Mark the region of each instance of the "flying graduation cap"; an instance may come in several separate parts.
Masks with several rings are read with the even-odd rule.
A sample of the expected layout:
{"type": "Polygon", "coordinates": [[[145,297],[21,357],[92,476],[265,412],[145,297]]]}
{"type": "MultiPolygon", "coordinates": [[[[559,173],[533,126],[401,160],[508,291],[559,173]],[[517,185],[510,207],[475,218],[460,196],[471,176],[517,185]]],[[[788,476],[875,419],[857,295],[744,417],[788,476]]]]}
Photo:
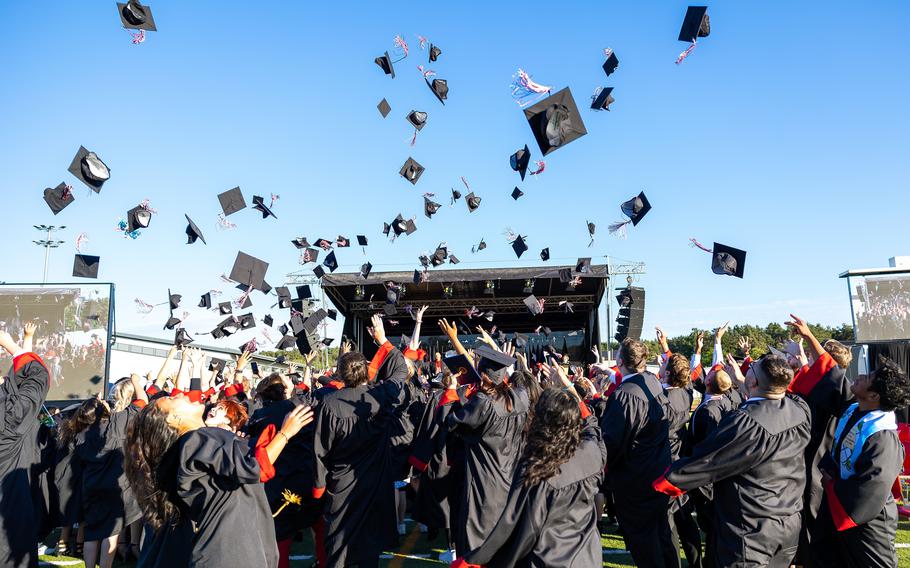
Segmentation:
{"type": "Polygon", "coordinates": [[[531,155],[527,145],[525,145],[524,148],[517,151],[510,157],[510,165],[513,170],[514,171],[518,172],[523,182],[530,162],[531,155]]]}
{"type": "Polygon", "coordinates": [[[146,204],[141,204],[131,209],[127,213],[127,231],[131,233],[140,229],[147,228],[150,224],[153,213],[149,206],[146,204]]]}
{"type": "Polygon", "coordinates": [[[73,273],[72,272],[73,277],[90,278],[96,279],[98,277],[98,273],[100,262],[100,256],[87,255],[81,254],[76,254],[74,258],[73,273]]]}
{"type": "Polygon", "coordinates": [[[195,243],[197,239],[201,240],[203,244],[207,244],[205,239],[201,231],[195,223],[185,214],[188,224],[186,228],[185,232],[187,236],[187,244],[191,244],[195,243]]]}
{"type": "Polygon", "coordinates": [[[244,285],[257,290],[263,290],[264,284],[264,279],[270,264],[241,251],[238,251],[235,261],[229,276],[230,280],[244,285]]]}
{"type": "Polygon", "coordinates": [[[264,198],[260,196],[254,196],[252,200],[254,204],[252,208],[262,213],[262,218],[265,219],[270,216],[277,219],[277,217],[271,209],[271,204],[267,206],[264,202],[264,198]]]}
{"type": "Polygon", "coordinates": [[[606,75],[609,76],[616,70],[619,64],[619,61],[614,52],[611,48],[605,48],[604,51],[604,56],[607,58],[602,67],[606,75]]]}
{"type": "Polygon", "coordinates": [[[71,187],[64,182],[62,182],[54,188],[46,188],[43,193],[44,199],[55,216],[75,200],[71,187]]]}
{"type": "Polygon", "coordinates": [[[478,244],[473,246],[472,247],[472,253],[473,253],[484,250],[487,246],[483,238],[482,238],[478,244]]]}
{"type": "Polygon", "coordinates": [[[239,187],[235,187],[218,195],[218,199],[225,217],[242,210],[246,208],[247,206],[242,193],[239,187]]]}
{"type": "Polygon", "coordinates": [[[157,31],[153,16],[150,7],[141,5],[137,0],[129,0],[125,3],[117,3],[118,11],[123,27],[127,29],[133,29],[149,31],[157,31]]]}
{"type": "Polygon", "coordinates": [[[444,105],[449,91],[446,80],[437,78],[429,79],[435,73],[431,71],[424,72],[425,81],[427,85],[439,101],[444,105]]]}
{"type": "Polygon", "coordinates": [[[383,55],[375,58],[374,62],[383,70],[384,74],[389,75],[394,79],[395,78],[394,63],[397,62],[392,60],[387,50],[383,55]]]}
{"type": "Polygon", "coordinates": [[[424,199],[424,211],[427,218],[431,218],[442,206],[441,204],[433,201],[425,196],[424,199]]]}
{"type": "Polygon", "coordinates": [[[541,260],[547,262],[550,258],[550,253],[549,248],[545,248],[541,250],[540,255],[541,260]]]}
{"type": "Polygon", "coordinates": [[[425,169],[425,168],[412,158],[410,156],[399,171],[400,175],[415,186],[425,169]]]}
{"type": "Polygon", "coordinates": [[[626,238],[626,226],[630,223],[635,227],[651,209],[651,205],[643,191],[639,195],[628,200],[621,204],[621,212],[629,219],[617,222],[611,224],[608,229],[610,233],[622,238],[626,238]]]}
{"type": "Polygon", "coordinates": [[[406,119],[415,129],[411,142],[411,146],[415,145],[417,133],[422,130],[426,123],[428,116],[427,112],[412,110],[406,117],[406,119]]]}
{"type": "Polygon", "coordinates": [[[511,246],[519,259],[525,251],[529,250],[525,240],[527,238],[519,235],[512,241],[511,246]]]}
{"type": "Polygon", "coordinates": [[[732,276],[742,279],[744,274],[744,269],[746,258],[746,251],[735,248],[715,242],[712,249],[708,249],[700,243],[695,238],[690,238],[691,245],[712,254],[712,260],[711,269],[714,274],[732,276]]]}
{"type": "Polygon", "coordinates": [[[595,239],[596,224],[590,221],[586,221],[587,229],[589,234],[590,240],[588,247],[590,248],[593,244],[595,239]]]}
{"type": "Polygon", "coordinates": [[[678,40],[684,42],[691,42],[687,49],[678,55],[676,62],[677,66],[684,61],[694,50],[697,44],[697,38],[706,37],[710,35],[710,20],[708,15],[706,6],[688,6],[679,34],[678,40]]]}
{"type": "Polygon", "coordinates": [[[391,107],[388,102],[384,97],[378,104],[377,108],[384,119],[391,111],[391,107]]]}
{"type": "Polygon", "coordinates": [[[587,132],[570,89],[566,87],[524,110],[525,116],[543,155],[548,154],[587,134],[587,132]]]}
{"type": "Polygon", "coordinates": [[[512,200],[517,200],[525,194],[516,186],[513,190],[510,196],[514,199],[512,200]]]}
{"type": "Polygon", "coordinates": [[[473,191],[464,197],[468,208],[469,212],[473,212],[478,209],[481,203],[482,199],[481,197],[475,195],[473,191]]]}
{"type": "Polygon", "coordinates": [[[592,100],[591,109],[600,111],[601,110],[610,111],[609,105],[616,101],[612,95],[613,87],[598,87],[595,91],[594,95],[592,95],[592,100]]]}
{"type": "Polygon", "coordinates": [[[95,152],[88,151],[85,147],[81,146],[67,170],[98,194],[100,193],[102,186],[110,177],[110,170],[103,161],[99,158],[95,152]]]}

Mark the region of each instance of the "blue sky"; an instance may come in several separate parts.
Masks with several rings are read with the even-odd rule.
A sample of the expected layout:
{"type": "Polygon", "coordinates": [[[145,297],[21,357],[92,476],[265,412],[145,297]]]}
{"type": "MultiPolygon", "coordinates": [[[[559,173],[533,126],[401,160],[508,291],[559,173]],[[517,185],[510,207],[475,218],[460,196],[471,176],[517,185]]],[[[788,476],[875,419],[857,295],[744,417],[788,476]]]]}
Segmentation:
{"type": "MultiPolygon", "coordinates": [[[[160,301],[170,286],[194,307],[201,293],[220,286],[239,249],[271,262],[268,279],[274,285],[300,267],[290,238],[366,234],[372,240],[365,257],[357,246],[338,252],[342,270],[355,271],[368,258],[376,269],[413,269],[419,254],[445,240],[466,266],[538,265],[537,251],[549,245],[554,263],[587,256],[645,261],[648,272],[636,283],[647,288],[646,330],[661,323],[671,335],[729,320],[739,323],[782,322],[790,311],[829,325],[850,321],[846,284],[836,276],[847,268],[883,266],[892,255],[910,254],[907,212],[910,67],[906,55],[907,2],[724,2],[710,3],[712,32],[680,67],[673,62],[686,45],[676,40],[686,2],[592,3],[326,3],[155,0],[152,5],[159,31],[136,47],[120,24],[113,1],[0,3],[0,155],[6,258],[0,281],[39,281],[43,260],[33,223],[67,224],[66,245],[53,253],[49,281],[69,281],[76,233],[89,233],[86,253],[102,255],[100,280],[116,282],[119,330],[157,334],[166,316],[161,307],[149,317],[135,313],[133,298],[160,301]],[[550,155],[544,175],[523,182],[508,168],[508,155],[526,143],[539,155],[521,111],[509,96],[508,83],[518,66],[556,90],[568,85],[583,109],[596,86],[614,86],[612,113],[582,112],[588,135],[550,155]],[[261,220],[251,209],[234,215],[235,231],[216,230],[217,194],[239,184],[246,196],[280,194],[275,219],[261,220]],[[688,246],[689,236],[749,250],[745,280],[712,275],[709,255],[688,246]],[[80,144],[96,151],[112,170],[111,180],[94,196],[65,170],[80,144]],[[484,202],[471,216],[463,203],[428,220],[422,216],[422,192],[434,192],[443,203],[463,175],[484,202]],[[607,235],[606,226],[619,218],[619,204],[644,189],[655,208],[624,242],[607,235]],[[415,69],[427,56],[416,47],[419,33],[440,46],[444,53],[432,67],[451,87],[443,108],[415,69]],[[136,241],[119,238],[113,228],[126,211],[147,197],[160,214],[136,241]],[[409,41],[412,52],[391,80],[373,63],[399,33],[409,41]],[[71,182],[78,200],[55,219],[41,198],[43,188],[71,182]],[[400,213],[417,216],[418,233],[390,244],[381,235],[382,222],[400,213]],[[398,169],[410,154],[428,169],[415,188],[398,176],[398,169]],[[412,149],[405,115],[412,109],[428,111],[430,119],[412,149]],[[518,262],[503,235],[506,226],[528,237],[530,252],[518,262]],[[202,227],[210,244],[185,245],[185,212],[202,227]],[[613,47],[621,62],[609,79],[601,71],[604,47],[613,47]],[[585,220],[598,222],[598,239],[589,250],[585,220]],[[384,121],[375,108],[382,96],[390,101],[393,111],[384,121]],[[469,250],[483,236],[491,246],[475,256],[469,250]],[[515,203],[509,196],[516,183],[526,195],[515,203]]],[[[207,332],[214,317],[193,311],[188,329],[207,332]]]]}

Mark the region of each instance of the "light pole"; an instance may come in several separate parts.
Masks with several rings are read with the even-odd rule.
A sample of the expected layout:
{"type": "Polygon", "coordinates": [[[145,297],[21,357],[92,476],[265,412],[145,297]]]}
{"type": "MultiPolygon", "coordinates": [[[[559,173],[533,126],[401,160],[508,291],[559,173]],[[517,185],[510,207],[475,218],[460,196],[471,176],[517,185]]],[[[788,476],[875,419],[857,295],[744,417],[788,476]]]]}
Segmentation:
{"type": "Polygon", "coordinates": [[[66,226],[61,226],[45,225],[34,225],[34,228],[39,231],[46,233],[46,238],[39,240],[33,240],[33,243],[46,249],[45,250],[43,277],[42,283],[45,284],[47,279],[47,275],[49,258],[49,250],[52,248],[57,248],[66,241],[60,240],[55,240],[51,238],[53,233],[62,230],[66,228],[66,226]]]}

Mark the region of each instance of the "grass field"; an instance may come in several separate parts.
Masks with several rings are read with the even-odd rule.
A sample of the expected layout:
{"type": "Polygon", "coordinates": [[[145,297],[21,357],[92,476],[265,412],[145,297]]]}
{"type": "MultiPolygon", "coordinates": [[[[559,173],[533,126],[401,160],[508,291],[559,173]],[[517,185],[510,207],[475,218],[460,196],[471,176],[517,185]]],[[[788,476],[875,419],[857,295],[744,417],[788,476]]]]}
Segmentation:
{"type": "MultiPolygon", "coordinates": [[[[389,551],[383,556],[380,566],[392,568],[413,568],[445,565],[437,559],[444,546],[442,537],[430,542],[414,523],[408,523],[409,532],[401,539],[401,545],[397,550],[389,551]]],[[[629,554],[625,552],[622,539],[613,529],[602,535],[604,567],[634,567],[629,554]]],[[[900,521],[896,543],[898,547],[899,566],[910,568],[910,521],[900,521]]],[[[291,565],[295,568],[309,568],[314,562],[312,541],[306,537],[303,542],[294,543],[291,565]]],[[[83,567],[84,563],[77,559],[68,557],[41,556],[41,566],[50,566],[83,567]]],[[[135,564],[134,563],[115,563],[115,567],[124,568],[135,564]]],[[[687,565],[683,559],[682,565],[687,565]]]]}

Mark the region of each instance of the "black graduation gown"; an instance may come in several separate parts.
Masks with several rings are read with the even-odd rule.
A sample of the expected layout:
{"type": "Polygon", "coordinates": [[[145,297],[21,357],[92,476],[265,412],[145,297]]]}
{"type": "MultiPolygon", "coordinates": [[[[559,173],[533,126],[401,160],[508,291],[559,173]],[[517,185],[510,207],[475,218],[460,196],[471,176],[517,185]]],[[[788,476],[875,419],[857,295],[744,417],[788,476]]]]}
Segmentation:
{"type": "Polygon", "coordinates": [[[9,378],[0,385],[0,477],[0,566],[15,568],[31,566],[37,566],[37,520],[33,509],[31,469],[39,459],[37,436],[39,425],[37,418],[48,390],[48,371],[39,357],[32,353],[25,353],[14,359],[9,378]]]}
{"type": "Polygon", "coordinates": [[[407,477],[408,471],[407,463],[415,431],[420,418],[419,413],[415,419],[414,414],[420,412],[423,407],[421,403],[422,389],[416,381],[416,376],[411,380],[407,380],[408,367],[405,358],[401,351],[393,348],[386,356],[377,374],[376,385],[388,381],[394,381],[402,386],[396,397],[400,395],[401,399],[395,406],[394,412],[396,419],[391,431],[391,456],[393,461],[392,465],[395,479],[401,480],[407,477]]]}
{"type": "Polygon", "coordinates": [[[82,520],[81,498],[82,482],[80,461],[75,454],[75,442],[64,445],[58,444],[56,449],[55,464],[53,470],[56,499],[56,513],[60,521],[60,526],[70,526],[82,520]]]}
{"type": "Polygon", "coordinates": [[[522,436],[530,405],[526,390],[518,388],[507,391],[512,403],[512,412],[507,412],[504,403],[498,402],[482,392],[477,392],[469,399],[460,398],[446,418],[446,428],[460,438],[464,445],[464,465],[463,482],[460,492],[459,516],[454,526],[456,549],[460,555],[474,549],[480,545],[490,533],[504,510],[512,481],[514,471],[522,451],[522,436]]]}
{"type": "Polygon", "coordinates": [[[759,399],[745,402],[739,409],[728,414],[706,439],[695,447],[692,455],[674,462],[666,475],[654,481],[654,488],[672,495],[713,483],[715,508],[717,566],[788,566],[796,552],[805,483],[805,449],[810,437],[809,409],[803,401],[789,395],[779,400],[759,399]]]}
{"type": "Polygon", "coordinates": [[[465,563],[492,568],[535,567],[586,568],[601,566],[603,557],[594,499],[599,490],[607,455],[596,420],[590,416],[585,419],[581,442],[576,451],[553,478],[526,488],[517,471],[501,517],[480,546],[465,556],[465,563]]]}
{"type": "MultiPolygon", "coordinates": [[[[303,498],[300,505],[288,505],[274,518],[275,530],[278,541],[282,541],[293,537],[298,530],[314,525],[321,513],[321,501],[313,498],[312,491],[314,476],[314,439],[315,425],[311,422],[289,441],[273,465],[276,475],[265,483],[265,490],[271,510],[274,514],[284,503],[282,496],[283,491],[288,490],[303,498]]],[[[279,430],[287,414],[300,404],[315,407],[317,401],[307,393],[287,400],[266,403],[251,416],[247,429],[251,440],[258,440],[263,431],[270,425],[279,430]]]]}
{"type": "MultiPolygon", "coordinates": [[[[191,555],[191,565],[200,568],[260,567],[273,568],[278,565],[278,552],[273,520],[263,485],[260,481],[261,469],[248,441],[224,429],[206,427],[188,432],[178,439],[178,462],[176,480],[176,495],[196,529],[191,555]]],[[[183,536],[179,533],[170,537],[183,536]]]]}
{"type": "Polygon", "coordinates": [[[314,445],[315,465],[314,497],[322,497],[326,552],[329,566],[338,567],[354,564],[375,566],[384,547],[397,545],[397,523],[394,488],[397,471],[397,457],[390,452],[392,434],[399,424],[397,413],[400,407],[407,399],[404,382],[397,377],[375,385],[363,385],[352,388],[344,388],[329,394],[322,400],[316,416],[314,445]]]}
{"type": "Polygon", "coordinates": [[[684,442],[687,436],[687,428],[690,416],[690,410],[693,399],[692,391],[685,388],[667,388],[665,393],[673,412],[668,418],[668,438],[670,446],[671,459],[676,459],[681,455],[684,442]]]}
{"type": "Polygon", "coordinates": [[[451,522],[449,498],[452,488],[451,468],[446,449],[447,431],[445,427],[446,418],[453,407],[451,402],[458,397],[450,390],[437,390],[424,407],[424,414],[416,433],[409,462],[414,469],[419,472],[419,485],[415,498],[412,515],[415,520],[431,528],[451,529],[451,522]]]}
{"type": "Polygon", "coordinates": [[[671,461],[669,438],[669,422],[676,422],[676,418],[660,383],[654,375],[648,372],[623,377],[623,381],[607,400],[600,423],[608,458],[607,474],[614,496],[617,515],[626,545],[637,565],[654,567],[679,566],[679,554],[670,529],[668,496],[654,491],[649,482],[665,472],[671,461]]]}
{"type": "Polygon", "coordinates": [[[903,463],[903,448],[896,431],[884,430],[874,434],[867,439],[854,466],[854,475],[846,479],[841,479],[839,467],[828,453],[820,465],[833,474],[834,482],[827,486],[818,519],[818,527],[812,543],[813,566],[860,568],[895,568],[898,564],[894,545],[897,527],[896,505],[890,489],[901,471],[903,463]]]}
{"type": "Polygon", "coordinates": [[[43,541],[53,529],[62,525],[59,513],[58,497],[54,480],[54,471],[57,449],[56,428],[43,423],[39,426],[38,437],[39,461],[33,465],[31,475],[34,510],[38,528],[37,539],[43,541]]]}
{"type": "Polygon", "coordinates": [[[124,470],[124,454],[123,449],[129,423],[139,413],[139,406],[131,403],[126,409],[112,414],[109,419],[92,425],[77,436],[75,450],[82,476],[82,497],[81,502],[86,541],[94,541],[120,534],[125,526],[141,518],[141,511],[134,497],[124,470]]]}

